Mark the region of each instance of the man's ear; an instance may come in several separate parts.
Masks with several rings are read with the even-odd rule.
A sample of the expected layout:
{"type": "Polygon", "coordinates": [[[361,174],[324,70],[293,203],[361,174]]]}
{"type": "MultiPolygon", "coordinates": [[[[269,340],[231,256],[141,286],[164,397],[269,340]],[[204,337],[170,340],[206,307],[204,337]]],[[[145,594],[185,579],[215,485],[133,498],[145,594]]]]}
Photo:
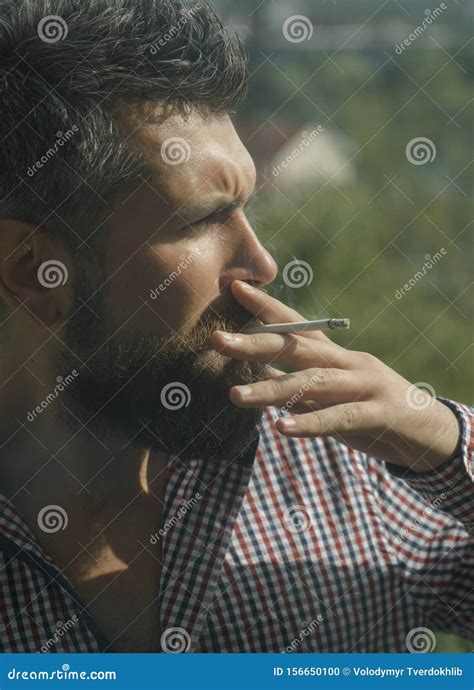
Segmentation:
{"type": "Polygon", "coordinates": [[[50,239],[43,229],[30,223],[18,220],[0,219],[0,295],[14,310],[22,309],[28,317],[50,328],[60,324],[66,316],[70,302],[68,279],[70,271],[70,258],[64,250],[50,239]]]}

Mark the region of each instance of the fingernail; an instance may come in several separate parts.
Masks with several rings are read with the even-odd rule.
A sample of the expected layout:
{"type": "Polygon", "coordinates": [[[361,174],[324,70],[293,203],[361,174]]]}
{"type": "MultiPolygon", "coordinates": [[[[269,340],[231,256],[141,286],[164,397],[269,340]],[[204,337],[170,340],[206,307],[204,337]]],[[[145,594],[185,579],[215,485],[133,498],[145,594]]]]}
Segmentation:
{"type": "Polygon", "coordinates": [[[242,289],[246,290],[244,291],[249,291],[249,292],[254,290],[253,286],[252,286],[248,283],[243,281],[239,281],[241,285],[242,289]]]}
{"type": "Polygon", "coordinates": [[[242,398],[247,398],[251,397],[252,393],[252,389],[251,386],[245,385],[243,386],[238,386],[236,387],[240,394],[242,398]]]}
{"type": "Polygon", "coordinates": [[[227,342],[231,342],[235,341],[235,336],[232,334],[228,333],[220,332],[223,340],[224,340],[227,342]]]}
{"type": "Polygon", "coordinates": [[[282,420],[281,425],[283,425],[283,428],[286,429],[291,429],[295,427],[297,425],[296,424],[295,420],[287,418],[286,418],[282,420]]]}

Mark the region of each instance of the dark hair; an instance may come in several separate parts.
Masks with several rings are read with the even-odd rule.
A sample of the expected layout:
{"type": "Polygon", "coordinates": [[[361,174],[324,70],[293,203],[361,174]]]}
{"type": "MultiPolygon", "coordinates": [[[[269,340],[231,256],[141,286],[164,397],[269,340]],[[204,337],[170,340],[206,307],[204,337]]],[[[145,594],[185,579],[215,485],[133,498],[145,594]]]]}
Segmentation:
{"type": "Polygon", "coordinates": [[[205,2],[185,3],[178,0],[0,0],[0,218],[14,218],[31,222],[56,235],[59,242],[71,248],[90,236],[93,242],[95,232],[110,211],[110,203],[148,173],[143,155],[121,139],[117,117],[124,105],[156,100],[183,114],[195,108],[204,113],[227,113],[239,103],[245,92],[246,78],[246,57],[241,43],[237,36],[227,34],[214,10],[205,2]]]}

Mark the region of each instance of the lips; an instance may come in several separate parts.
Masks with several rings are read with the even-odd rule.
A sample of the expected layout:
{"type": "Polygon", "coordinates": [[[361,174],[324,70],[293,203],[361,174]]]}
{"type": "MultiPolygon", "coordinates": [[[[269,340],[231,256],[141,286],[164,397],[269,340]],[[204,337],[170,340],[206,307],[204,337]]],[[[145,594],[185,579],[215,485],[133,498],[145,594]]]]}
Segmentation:
{"type": "Polygon", "coordinates": [[[235,329],[239,332],[240,332],[245,328],[247,328],[253,326],[259,326],[263,325],[263,322],[259,319],[253,318],[248,321],[240,327],[241,328],[235,329]]]}

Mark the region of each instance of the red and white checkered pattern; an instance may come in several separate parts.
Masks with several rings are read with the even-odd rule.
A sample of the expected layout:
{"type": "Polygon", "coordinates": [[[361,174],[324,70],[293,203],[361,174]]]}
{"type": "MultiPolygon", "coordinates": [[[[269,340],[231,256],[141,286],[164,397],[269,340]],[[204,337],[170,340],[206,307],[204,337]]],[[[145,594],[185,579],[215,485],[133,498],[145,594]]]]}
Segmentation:
{"type": "MultiPolygon", "coordinates": [[[[165,519],[182,516],[163,538],[164,565],[161,577],[161,629],[182,628],[191,640],[187,652],[407,652],[406,635],[417,626],[474,637],[474,565],[473,528],[474,502],[473,407],[438,397],[456,413],[463,429],[461,455],[430,472],[418,475],[349,448],[332,437],[301,439],[279,435],[274,421],[281,411],[273,406],[265,409],[258,436],[235,463],[209,466],[197,461],[184,468],[175,457],[170,467],[166,496],[165,519]],[[198,493],[201,498],[185,513],[181,507],[198,493]]],[[[55,639],[48,652],[83,652],[114,651],[71,585],[37,543],[11,503],[0,497],[0,574],[1,652],[36,652],[55,639]],[[78,619],[58,638],[57,623],[78,619]]]]}

